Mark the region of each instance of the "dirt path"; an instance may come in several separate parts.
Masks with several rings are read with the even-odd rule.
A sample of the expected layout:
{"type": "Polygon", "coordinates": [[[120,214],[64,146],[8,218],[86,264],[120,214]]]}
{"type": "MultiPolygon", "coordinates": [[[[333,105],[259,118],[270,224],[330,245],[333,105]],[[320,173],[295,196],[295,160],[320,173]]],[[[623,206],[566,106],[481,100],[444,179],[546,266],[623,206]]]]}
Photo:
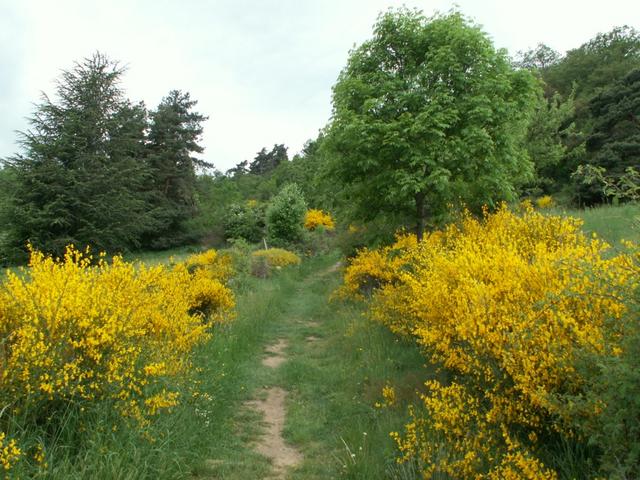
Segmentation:
{"type": "MultiPolygon", "coordinates": [[[[309,379],[303,370],[309,368],[311,373],[317,366],[310,360],[321,353],[327,334],[323,332],[324,318],[318,314],[318,308],[324,311],[328,292],[326,288],[334,279],[327,278],[342,266],[334,263],[297,277],[292,281],[284,277],[273,290],[264,289],[272,295],[262,308],[251,310],[252,318],[260,318],[260,324],[255,326],[255,334],[262,337],[261,342],[256,344],[244,365],[249,366],[242,380],[240,402],[234,409],[234,415],[229,417],[234,433],[231,438],[215,448],[215,453],[206,462],[202,478],[235,480],[286,479],[316,480],[336,477],[316,473],[333,470],[334,460],[323,459],[319,468],[316,458],[325,456],[322,451],[317,451],[317,443],[301,426],[310,425],[306,417],[323,409],[308,410],[309,400],[302,403],[300,386],[314,381],[314,374],[309,379]]],[[[254,332],[248,331],[243,334],[249,338],[254,332]]]]}
{"type": "Polygon", "coordinates": [[[279,339],[277,343],[269,346],[266,349],[267,356],[264,357],[262,361],[262,365],[271,368],[276,368],[286,361],[286,357],[284,352],[288,346],[288,342],[284,339],[279,339]]]}
{"type": "Polygon", "coordinates": [[[256,451],[268,458],[272,461],[273,469],[273,474],[272,478],[282,479],[286,478],[286,473],[289,468],[294,467],[301,463],[302,459],[301,453],[296,449],[286,444],[282,434],[286,415],[285,405],[287,392],[279,387],[272,387],[265,389],[267,397],[263,400],[254,400],[246,403],[247,406],[263,414],[266,427],[264,433],[258,440],[255,446],[256,451]]]}
{"type": "MultiPolygon", "coordinates": [[[[270,478],[279,479],[285,479],[287,470],[300,464],[303,458],[301,453],[293,447],[286,444],[283,435],[283,431],[286,415],[286,401],[287,393],[284,389],[277,387],[265,387],[262,393],[266,393],[266,398],[253,400],[245,403],[246,407],[253,409],[262,415],[265,426],[265,430],[256,442],[254,447],[257,452],[271,460],[273,471],[270,478]]],[[[276,343],[269,346],[265,349],[266,356],[262,360],[262,365],[268,368],[275,369],[287,360],[285,352],[289,342],[281,338],[276,343]]]]}

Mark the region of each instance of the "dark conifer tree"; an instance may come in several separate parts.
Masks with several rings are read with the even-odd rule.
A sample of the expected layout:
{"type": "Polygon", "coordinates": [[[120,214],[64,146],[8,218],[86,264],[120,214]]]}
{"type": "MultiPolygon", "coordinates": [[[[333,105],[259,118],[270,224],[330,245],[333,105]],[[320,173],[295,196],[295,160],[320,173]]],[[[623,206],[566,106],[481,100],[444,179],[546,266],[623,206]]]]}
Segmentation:
{"type": "Polygon", "coordinates": [[[157,223],[148,240],[149,246],[164,248],[184,241],[186,233],[185,221],[193,216],[197,211],[196,192],[196,169],[212,167],[212,165],[196,157],[195,154],[201,154],[204,150],[199,144],[203,131],[202,122],[208,118],[192,110],[198,101],[191,100],[189,93],[173,90],[165,97],[155,111],[150,114],[151,121],[148,138],[149,142],[147,147],[148,161],[152,174],[152,214],[157,223]]]}
{"type": "Polygon", "coordinates": [[[44,93],[30,121],[30,130],[20,134],[22,151],[7,162],[16,179],[16,191],[8,214],[11,227],[9,242],[21,249],[28,241],[38,248],[59,255],[70,242],[82,248],[86,245],[110,251],[139,247],[142,234],[151,227],[145,185],[149,179],[149,172],[144,160],[144,134],[146,127],[146,112],[143,104],[133,104],[125,98],[119,84],[124,70],[99,52],[63,72],[57,83],[56,98],[52,99],[44,93]]]}

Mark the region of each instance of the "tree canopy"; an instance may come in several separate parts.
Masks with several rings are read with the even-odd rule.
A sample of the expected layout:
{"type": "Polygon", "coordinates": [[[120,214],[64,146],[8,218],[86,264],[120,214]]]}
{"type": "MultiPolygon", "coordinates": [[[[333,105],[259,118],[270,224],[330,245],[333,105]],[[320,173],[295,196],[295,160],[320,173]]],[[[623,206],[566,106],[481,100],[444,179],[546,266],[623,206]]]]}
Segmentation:
{"type": "Polygon", "coordinates": [[[267,152],[266,148],[262,148],[262,150],[256,154],[256,156],[253,161],[249,165],[249,171],[254,174],[263,175],[272,171],[280,164],[289,160],[288,159],[287,148],[282,144],[275,144],[271,150],[272,151],[267,152]]]}
{"type": "Polygon", "coordinates": [[[212,167],[212,165],[194,156],[203,152],[203,148],[199,144],[203,131],[202,122],[208,118],[192,110],[198,102],[191,99],[189,94],[174,90],[165,97],[155,111],[151,112],[147,149],[147,160],[151,170],[152,186],[151,208],[153,216],[157,224],[150,234],[149,245],[167,247],[184,241],[185,229],[185,220],[196,214],[196,167],[212,167]]]}
{"type": "MultiPolygon", "coordinates": [[[[593,166],[601,168],[614,181],[620,178],[630,167],[637,169],[640,164],[640,68],[630,72],[622,79],[592,98],[588,106],[594,119],[594,123],[591,133],[586,141],[587,164],[593,166]]],[[[580,185],[579,192],[582,202],[589,204],[602,201],[605,197],[600,185],[580,185]]]]}
{"type": "Polygon", "coordinates": [[[98,53],[63,73],[57,84],[55,101],[44,94],[30,120],[30,131],[21,134],[22,153],[8,160],[9,166],[14,172],[17,182],[13,208],[10,212],[12,243],[23,248],[27,240],[40,249],[60,254],[70,242],[80,246],[89,245],[108,250],[136,247],[141,236],[150,226],[152,220],[146,215],[147,199],[145,188],[149,172],[144,160],[144,134],[146,126],[146,110],[142,104],[133,104],[125,98],[119,84],[123,69],[103,55],[98,53]]]}
{"type": "Polygon", "coordinates": [[[142,103],[136,104],[127,99],[120,85],[124,69],[104,55],[97,53],[63,72],[57,83],[55,97],[43,95],[29,121],[30,129],[20,134],[22,152],[7,160],[7,174],[12,179],[14,191],[0,212],[9,228],[2,241],[16,252],[24,249],[27,242],[44,251],[61,254],[69,243],[82,248],[88,245],[104,251],[121,251],[142,247],[166,246],[166,239],[180,232],[182,223],[195,208],[195,167],[206,165],[191,154],[203,152],[198,143],[205,117],[190,110],[195,104],[186,92],[172,91],[150,115],[142,103]]]}
{"type": "Polygon", "coordinates": [[[532,166],[521,144],[536,85],[528,71],[513,69],[504,51],[496,51],[487,35],[458,12],[427,18],[417,11],[401,9],[388,11],[378,18],[373,37],[351,52],[346,68],[342,71],[333,93],[333,115],[325,144],[335,158],[334,172],[354,193],[352,197],[362,212],[371,214],[382,211],[403,212],[414,217],[419,236],[427,219],[443,215],[449,203],[465,202],[473,208],[499,200],[515,198],[517,186],[531,176],[532,166]]]}

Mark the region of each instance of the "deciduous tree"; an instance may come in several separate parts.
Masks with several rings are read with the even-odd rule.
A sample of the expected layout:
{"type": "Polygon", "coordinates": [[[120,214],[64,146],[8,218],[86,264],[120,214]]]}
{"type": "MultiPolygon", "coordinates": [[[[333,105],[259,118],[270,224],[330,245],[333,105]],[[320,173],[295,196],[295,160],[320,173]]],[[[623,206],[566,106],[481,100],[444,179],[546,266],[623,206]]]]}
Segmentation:
{"type": "Polygon", "coordinates": [[[424,231],[426,221],[443,215],[449,203],[463,201],[473,208],[515,197],[518,184],[531,177],[532,165],[522,144],[535,87],[531,74],[527,70],[514,71],[504,51],[494,49],[489,37],[458,12],[427,18],[417,11],[401,9],[382,14],[375,25],[373,37],[351,52],[347,65],[341,73],[333,92],[333,116],[325,144],[335,158],[334,171],[353,191],[353,198],[362,213],[371,215],[383,211],[403,212],[415,219],[418,236],[424,231]]]}

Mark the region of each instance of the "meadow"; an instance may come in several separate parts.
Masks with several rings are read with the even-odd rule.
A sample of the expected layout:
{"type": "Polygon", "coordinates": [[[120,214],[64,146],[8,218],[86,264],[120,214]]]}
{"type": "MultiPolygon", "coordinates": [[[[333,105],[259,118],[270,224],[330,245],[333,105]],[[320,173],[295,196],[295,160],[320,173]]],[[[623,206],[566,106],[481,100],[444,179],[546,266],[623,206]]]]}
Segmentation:
{"type": "MultiPolygon", "coordinates": [[[[494,45],[492,36],[458,8],[430,15],[404,6],[380,12],[368,39],[350,49],[331,89],[331,117],[294,155],[284,143],[273,143],[223,172],[215,147],[204,152],[204,125],[209,116],[225,119],[224,112],[202,112],[188,91],[171,90],[155,105],[130,98],[124,87],[127,64],[98,51],[68,66],[34,104],[25,131],[16,133],[16,153],[0,159],[0,466],[0,477],[55,479],[113,478],[134,479],[286,478],[545,480],[640,478],[640,338],[638,282],[640,271],[640,124],[640,32],[629,26],[615,27],[562,54],[544,44],[513,55],[494,45]]],[[[256,148],[248,130],[241,143],[256,148]]],[[[223,140],[215,130],[207,138],[223,140]]]]}
{"type": "MultiPolygon", "coordinates": [[[[41,336],[22,335],[27,349],[22,357],[5,349],[3,381],[14,397],[6,397],[1,418],[4,433],[0,455],[6,478],[267,478],[271,475],[294,479],[350,478],[355,479],[486,478],[594,478],[601,473],[603,449],[586,435],[600,429],[594,409],[612,407],[619,398],[601,397],[604,386],[579,380],[594,369],[584,362],[615,360],[624,367],[629,359],[619,352],[610,357],[612,348],[629,348],[624,342],[605,343],[607,315],[619,316],[618,301],[593,303],[595,289],[613,293],[615,277],[624,283],[614,260],[604,258],[597,268],[609,275],[605,283],[569,275],[562,285],[581,291],[588,308],[581,329],[554,340],[561,350],[543,348],[550,356],[538,361],[525,352],[542,348],[545,343],[515,344],[509,355],[513,368],[501,363],[505,354],[474,343],[459,330],[469,317],[476,328],[486,328],[472,312],[464,313],[454,298],[405,292],[401,262],[414,262],[415,243],[406,237],[376,260],[390,263],[382,270],[370,263],[366,251],[348,264],[335,250],[283,267],[275,266],[267,276],[231,273],[231,260],[220,253],[196,254],[185,249],[139,256],[149,267],[126,262],[103,267],[83,266],[80,252],[72,254],[74,261],[57,265],[42,255],[32,262],[31,287],[17,276],[4,279],[3,290],[19,297],[20,287],[45,289],[56,275],[79,291],[87,274],[98,302],[88,305],[107,305],[108,288],[101,297],[95,286],[136,279],[113,300],[121,305],[129,295],[141,296],[151,281],[172,292],[193,290],[197,284],[208,296],[207,322],[193,322],[188,318],[205,319],[203,295],[175,298],[167,311],[177,312],[176,302],[183,301],[185,328],[159,331],[158,337],[114,326],[122,341],[112,341],[102,355],[137,352],[139,360],[111,371],[96,352],[103,330],[89,350],[74,344],[68,329],[89,328],[73,323],[87,303],[71,301],[76,297],[40,297],[40,318],[58,322],[57,343],[71,342],[76,348],[77,369],[57,368],[62,360],[41,336]],[[437,343],[453,332],[443,322],[432,338],[411,326],[419,311],[440,311],[458,322],[459,350],[444,349],[437,343]],[[281,403],[282,429],[273,437],[274,412],[260,410],[274,390],[284,392],[281,403]],[[264,439],[295,449],[289,464],[260,447],[264,439]],[[412,300],[442,298],[442,306],[412,310],[412,300]],[[600,338],[605,349],[580,350],[580,338],[600,338]],[[551,393],[561,375],[563,388],[552,400],[540,396],[539,384],[551,393]],[[553,354],[570,348],[575,354],[570,363],[555,363],[553,354]],[[64,308],[48,309],[43,301],[57,298],[64,308]],[[492,410],[476,410],[487,402],[496,402],[492,410]],[[362,290],[358,282],[366,277],[370,286],[362,290]],[[591,410],[587,424],[575,423],[591,410]],[[104,272],[83,273],[83,269],[105,268],[104,272]],[[68,378],[91,367],[91,374],[68,378]],[[233,303],[223,301],[224,295],[232,295],[233,303]],[[495,421],[480,420],[491,413],[495,421]],[[401,275],[394,280],[378,275],[401,275]],[[267,359],[279,358],[275,367],[267,359]],[[176,341],[185,348],[176,352],[176,341]]],[[[630,225],[638,211],[636,206],[605,207],[584,212],[586,238],[594,232],[615,244],[637,232],[630,225]]],[[[549,238],[575,238],[580,263],[597,257],[597,250],[585,255],[579,231],[547,211],[515,245],[520,245],[535,232],[549,238]]],[[[505,213],[489,229],[496,238],[506,238],[508,229],[520,224],[505,213]]],[[[504,271],[494,258],[510,258],[502,244],[500,256],[486,255],[481,271],[504,271]]],[[[160,297],[141,303],[126,315],[151,315],[160,297]]],[[[527,330],[535,343],[538,334],[525,322],[508,327],[527,330]]],[[[464,227],[481,237],[480,223],[464,227]]],[[[420,260],[411,270],[433,264],[433,260],[420,260]]],[[[499,296],[492,301],[497,315],[502,304],[499,296]]],[[[546,289],[555,282],[551,276],[541,283],[546,289]]],[[[9,319],[13,310],[5,307],[0,313],[9,319]]],[[[423,244],[433,250],[437,236],[423,244]]],[[[458,283],[458,294],[468,295],[463,284],[458,283]]],[[[521,297],[516,308],[526,308],[521,297]]],[[[553,325],[553,314],[543,325],[553,325]]],[[[462,256],[460,265],[472,264],[462,256]]]]}

